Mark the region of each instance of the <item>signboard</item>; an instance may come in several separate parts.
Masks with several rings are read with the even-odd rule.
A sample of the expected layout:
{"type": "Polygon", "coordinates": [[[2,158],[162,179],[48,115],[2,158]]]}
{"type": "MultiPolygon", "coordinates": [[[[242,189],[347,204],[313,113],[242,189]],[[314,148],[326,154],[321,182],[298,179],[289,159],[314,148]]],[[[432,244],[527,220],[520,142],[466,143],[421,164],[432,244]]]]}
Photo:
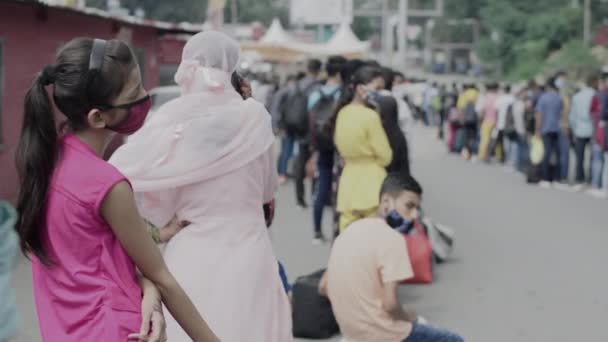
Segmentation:
{"type": "Polygon", "coordinates": [[[299,25],[336,25],[345,21],[352,24],[353,16],[353,0],[291,0],[290,5],[290,20],[292,24],[299,25]]]}

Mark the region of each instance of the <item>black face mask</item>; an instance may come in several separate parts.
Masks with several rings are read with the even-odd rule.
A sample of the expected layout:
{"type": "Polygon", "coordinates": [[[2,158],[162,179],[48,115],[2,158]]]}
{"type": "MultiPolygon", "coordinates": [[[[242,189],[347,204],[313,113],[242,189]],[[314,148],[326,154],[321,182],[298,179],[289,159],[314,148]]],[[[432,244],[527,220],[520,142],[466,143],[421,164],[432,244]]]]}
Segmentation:
{"type": "Polygon", "coordinates": [[[388,225],[392,228],[402,233],[407,234],[412,228],[414,224],[414,221],[407,218],[402,217],[396,210],[392,210],[386,215],[385,219],[388,225]]]}

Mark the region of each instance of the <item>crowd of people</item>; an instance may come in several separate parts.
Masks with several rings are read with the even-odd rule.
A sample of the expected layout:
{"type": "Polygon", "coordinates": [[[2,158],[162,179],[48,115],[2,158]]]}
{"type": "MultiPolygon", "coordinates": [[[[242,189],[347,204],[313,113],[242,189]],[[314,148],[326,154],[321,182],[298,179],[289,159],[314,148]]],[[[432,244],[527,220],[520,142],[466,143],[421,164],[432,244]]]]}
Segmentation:
{"type": "Polygon", "coordinates": [[[317,291],[329,299],[346,341],[461,342],[460,336],[425,324],[412,309],[404,310],[398,300],[397,285],[414,275],[404,235],[419,218],[422,188],[411,175],[406,135],[412,116],[403,94],[404,76],[373,61],[348,60],[336,55],[325,62],[310,60],[306,74],[288,77],[284,88],[264,90],[265,104],[252,98],[258,90],[236,72],[240,57],[239,43],[222,33],[210,31],[194,35],[186,44],[175,78],[182,95],[160,107],[154,116],[146,117],[151,106],[133,51],[123,41],[77,38],[60,48],[55,61],[41,69],[24,99],[23,127],[16,155],[20,186],[15,227],[22,252],[32,259],[33,289],[42,341],[246,341],[283,342],[292,340],[292,311],[288,295],[290,288],[282,265],[277,262],[267,230],[272,223],[275,190],[293,174],[297,204],[307,207],[306,178],[314,178],[314,243],[326,242],[321,225],[324,208],[333,204],[337,225],[329,265],[317,291]],[[105,161],[106,149],[118,133],[129,138],[105,161]],[[275,132],[281,137],[282,152],[277,162],[274,153],[275,132]],[[54,110],[58,110],[66,121],[57,128],[54,110]],[[288,168],[295,149],[298,153],[291,174],[288,168]]]}
{"type": "Polygon", "coordinates": [[[452,152],[462,154],[463,158],[475,162],[496,162],[505,165],[508,171],[515,170],[525,174],[528,182],[538,184],[543,188],[553,187],[564,190],[581,191],[586,189],[588,194],[598,198],[608,198],[608,73],[598,71],[578,80],[569,80],[566,72],[560,72],[541,84],[534,81],[525,84],[489,83],[480,88],[474,84],[454,85],[450,88],[429,83],[422,91],[423,99],[419,117],[429,126],[438,126],[440,138],[446,137],[448,147],[452,152]],[[573,157],[575,166],[570,166],[573,157]]]}
{"type": "Polygon", "coordinates": [[[327,241],[322,229],[323,215],[327,206],[334,208],[335,228],[331,255],[326,273],[320,281],[320,292],[329,297],[342,333],[347,341],[462,341],[456,334],[419,324],[415,312],[403,310],[397,298],[397,288],[400,282],[413,276],[412,268],[402,232],[407,232],[419,218],[422,189],[411,173],[407,137],[408,129],[414,118],[405,97],[406,80],[403,74],[379,65],[376,61],[348,60],[339,56],[328,57],[324,67],[320,60],[309,60],[305,73],[288,76],[284,85],[268,98],[267,104],[273,119],[273,126],[281,141],[281,149],[278,159],[278,173],[282,185],[292,178],[295,185],[296,203],[307,209],[306,177],[312,180],[313,216],[313,243],[320,244],[327,241]],[[354,262],[361,265],[360,269],[354,270],[346,264],[354,262]],[[297,151],[291,174],[289,167],[295,149],[297,151]]]}

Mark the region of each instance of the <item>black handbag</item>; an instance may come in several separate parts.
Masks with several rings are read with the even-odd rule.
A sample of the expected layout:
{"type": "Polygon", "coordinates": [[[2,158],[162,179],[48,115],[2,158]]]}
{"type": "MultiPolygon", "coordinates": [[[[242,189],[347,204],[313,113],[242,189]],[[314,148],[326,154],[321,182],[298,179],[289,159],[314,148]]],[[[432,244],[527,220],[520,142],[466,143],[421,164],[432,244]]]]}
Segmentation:
{"type": "Polygon", "coordinates": [[[339,328],[331,307],[329,299],[319,294],[319,285],[321,278],[326,271],[323,269],[306,276],[298,277],[292,288],[292,308],[293,336],[299,338],[322,339],[327,339],[339,333],[339,328]]]}

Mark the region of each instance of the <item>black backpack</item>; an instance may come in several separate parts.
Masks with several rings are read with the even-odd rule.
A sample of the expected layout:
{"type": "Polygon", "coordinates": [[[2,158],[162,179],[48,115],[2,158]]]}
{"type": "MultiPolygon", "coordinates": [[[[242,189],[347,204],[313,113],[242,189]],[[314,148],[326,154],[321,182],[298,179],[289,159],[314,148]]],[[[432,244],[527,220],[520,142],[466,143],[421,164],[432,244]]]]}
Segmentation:
{"type": "Polygon", "coordinates": [[[510,138],[514,137],[517,133],[515,124],[515,120],[513,110],[513,106],[512,104],[507,107],[505,126],[504,131],[506,136],[510,138]]]}
{"type": "Polygon", "coordinates": [[[331,337],[339,333],[339,327],[333,313],[331,304],[328,298],[324,297],[319,294],[319,287],[320,279],[326,270],[320,270],[315,273],[297,278],[292,289],[292,308],[293,336],[299,338],[326,339],[331,337]]]}
{"type": "Polygon", "coordinates": [[[533,134],[535,131],[536,124],[535,111],[531,109],[527,109],[525,112],[524,117],[525,126],[527,133],[533,134]]]}
{"type": "Polygon", "coordinates": [[[281,113],[286,130],[291,133],[302,136],[307,134],[309,130],[308,98],[308,95],[313,87],[318,84],[314,83],[303,89],[298,84],[293,92],[287,96],[286,100],[282,103],[281,113]]]}
{"type": "Polygon", "coordinates": [[[470,101],[466,106],[464,109],[464,123],[467,124],[473,124],[477,123],[478,119],[477,114],[475,109],[475,105],[474,101],[470,101]]]}
{"type": "Polygon", "coordinates": [[[314,147],[320,150],[332,150],[334,146],[332,132],[331,134],[330,122],[334,114],[335,108],[335,96],[340,90],[339,88],[329,94],[325,94],[322,90],[319,90],[320,98],[313,108],[310,115],[312,132],[311,133],[314,147]]]}

